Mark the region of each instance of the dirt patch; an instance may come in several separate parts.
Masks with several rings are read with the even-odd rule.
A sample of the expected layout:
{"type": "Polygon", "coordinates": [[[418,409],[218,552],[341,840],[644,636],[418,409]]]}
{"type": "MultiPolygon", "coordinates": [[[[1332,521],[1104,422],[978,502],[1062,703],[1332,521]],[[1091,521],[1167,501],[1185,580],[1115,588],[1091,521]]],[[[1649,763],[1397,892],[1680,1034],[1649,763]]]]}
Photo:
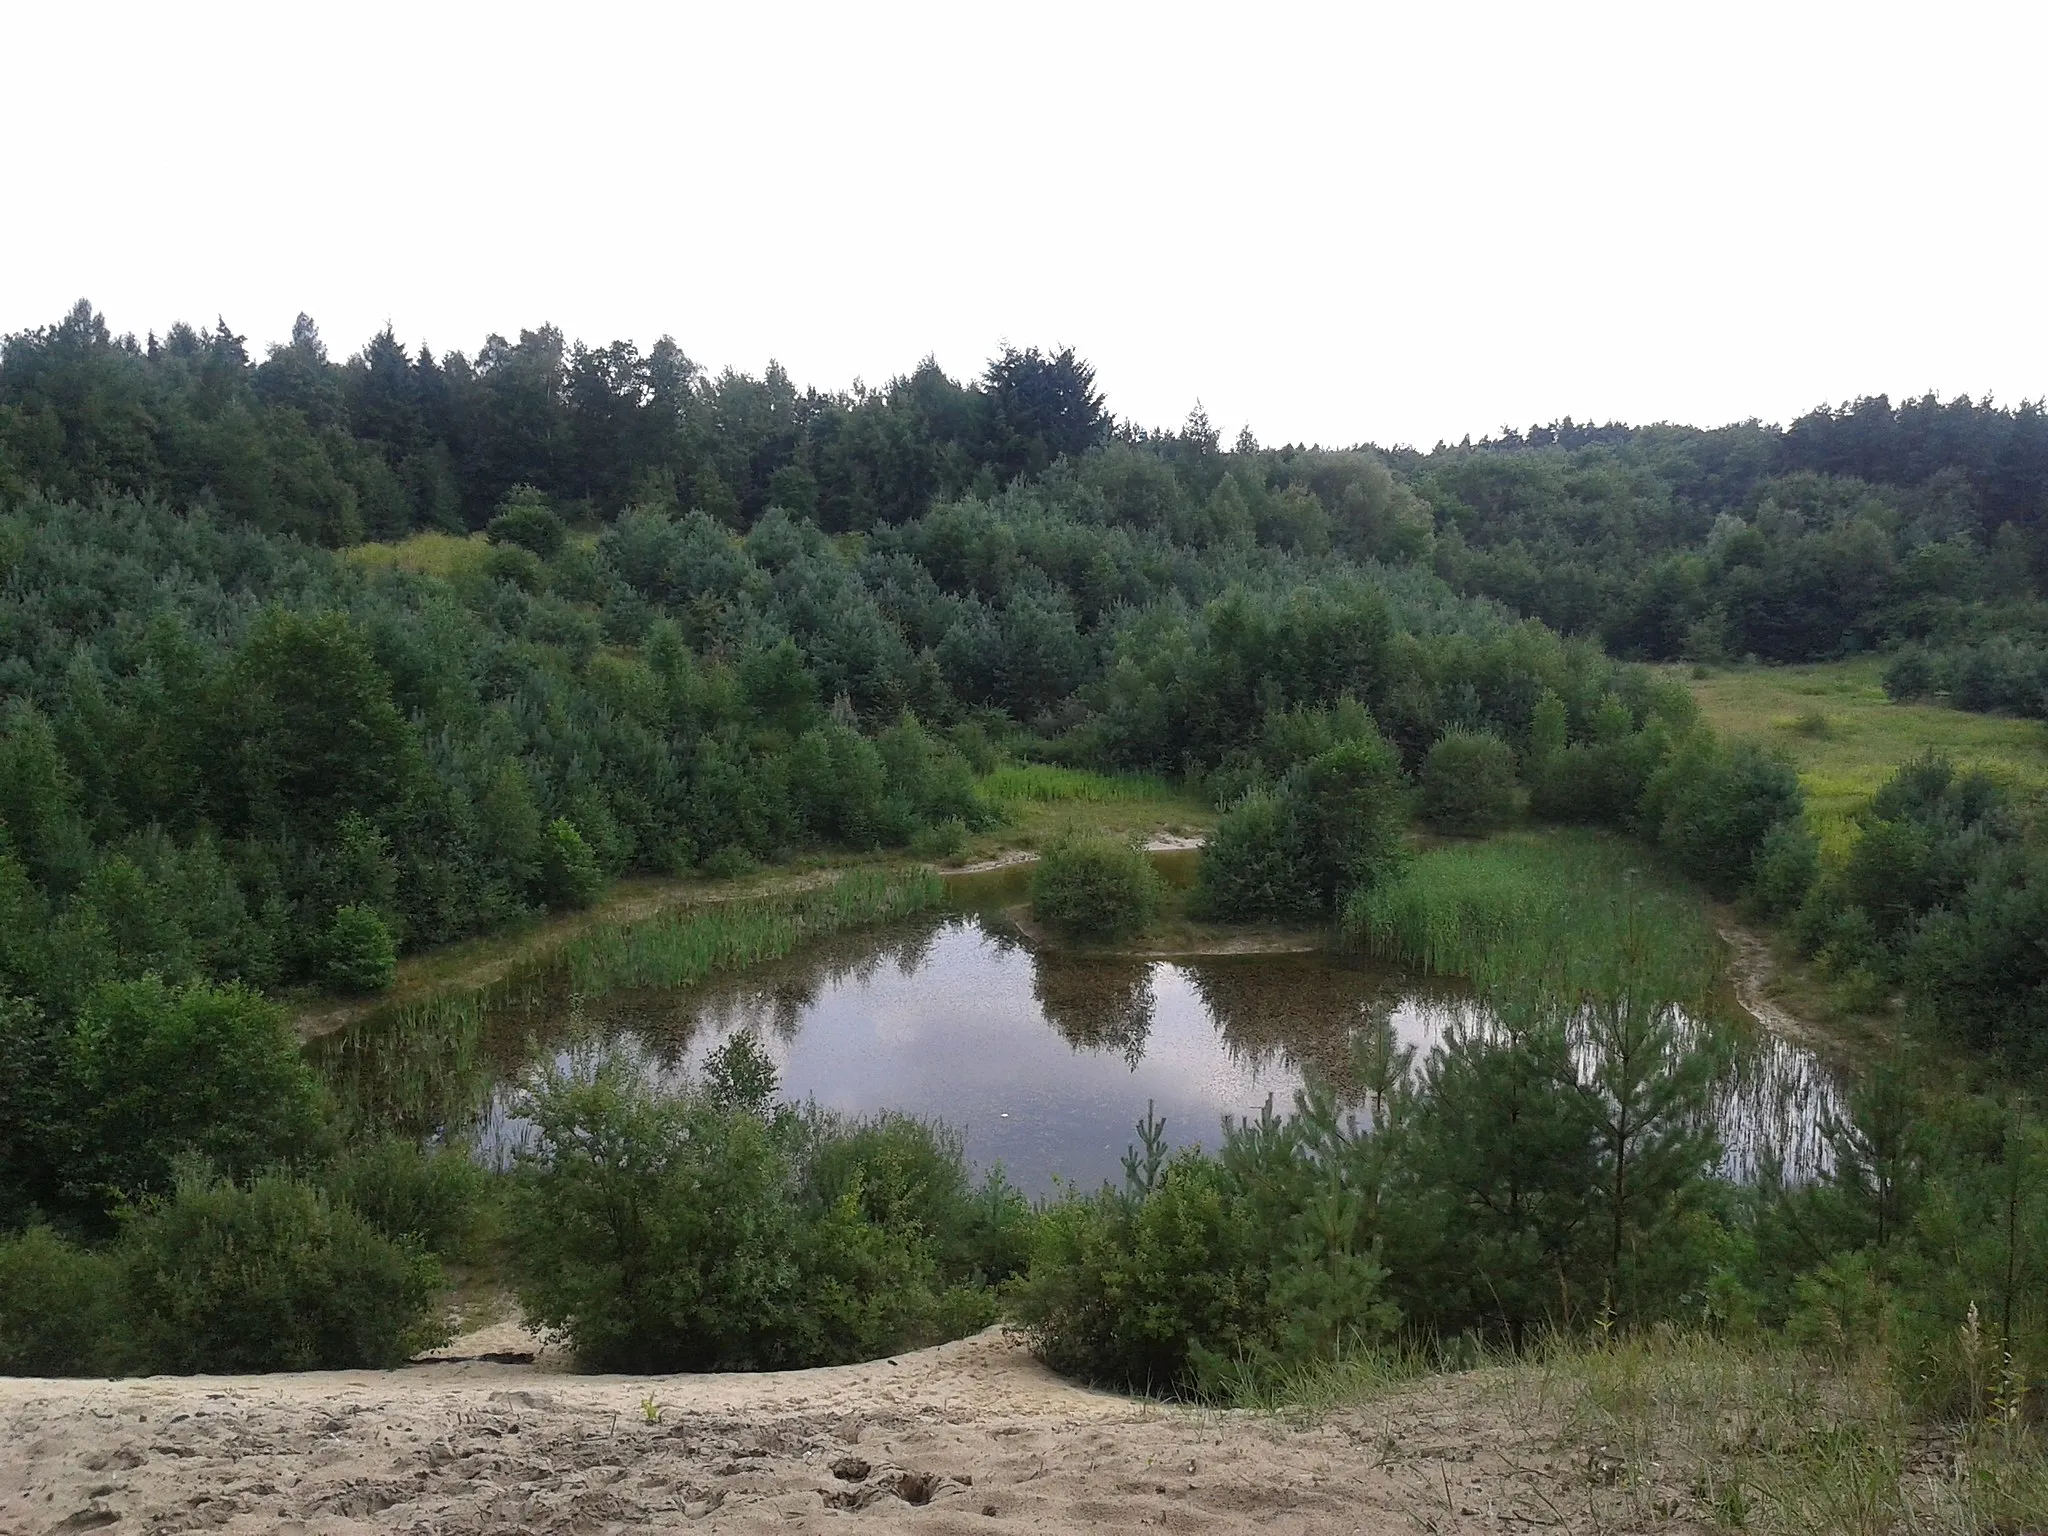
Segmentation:
{"type": "Polygon", "coordinates": [[[1728,976],[1738,1004],[1765,1030],[1822,1055],[1839,1054],[1843,1042],[1808,1021],[1793,1015],[1771,997],[1769,991],[1777,966],[1768,944],[1759,936],[1733,922],[1721,922],[1715,931],[1729,947],[1728,976]]]}

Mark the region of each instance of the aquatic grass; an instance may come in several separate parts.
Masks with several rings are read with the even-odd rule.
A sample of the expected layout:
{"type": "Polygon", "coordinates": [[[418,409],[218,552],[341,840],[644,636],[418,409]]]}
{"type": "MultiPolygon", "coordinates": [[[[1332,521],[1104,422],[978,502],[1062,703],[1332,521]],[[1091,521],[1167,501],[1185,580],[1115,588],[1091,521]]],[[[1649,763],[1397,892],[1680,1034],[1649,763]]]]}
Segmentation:
{"type": "Polygon", "coordinates": [[[1175,800],[1180,793],[1165,780],[1153,775],[1131,774],[1109,775],[1055,765],[1034,763],[1005,765],[980,778],[977,788],[988,800],[1048,804],[1071,803],[1101,804],[1175,800]]]}
{"type": "Polygon", "coordinates": [[[1346,938],[1374,956],[1423,973],[1468,978],[1483,991],[1572,996],[1647,989],[1666,1002],[1696,1003],[1710,994],[1721,973],[1719,946],[1701,898],[1654,866],[1650,851],[1623,840],[1584,832],[1512,833],[1477,843],[1437,847],[1417,857],[1395,880],[1351,899],[1342,917],[1346,938]]]}
{"type": "Polygon", "coordinates": [[[639,922],[602,925],[567,943],[561,954],[572,996],[585,1001],[626,989],[679,987],[787,955],[805,942],[851,929],[884,925],[936,909],[944,900],[944,883],[932,870],[921,868],[907,872],[856,871],[825,887],[800,892],[671,909],[639,922]]]}

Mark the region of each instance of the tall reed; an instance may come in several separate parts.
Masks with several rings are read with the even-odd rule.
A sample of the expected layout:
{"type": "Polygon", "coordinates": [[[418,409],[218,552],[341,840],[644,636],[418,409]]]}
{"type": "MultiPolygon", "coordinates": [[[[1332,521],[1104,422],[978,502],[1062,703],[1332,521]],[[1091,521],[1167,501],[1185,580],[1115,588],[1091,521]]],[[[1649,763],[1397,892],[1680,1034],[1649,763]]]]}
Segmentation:
{"type": "Polygon", "coordinates": [[[934,909],[945,899],[943,881],[927,868],[907,872],[855,871],[829,886],[803,892],[673,909],[636,923],[602,925],[566,944],[562,956],[572,994],[587,1000],[625,989],[678,987],[787,955],[805,942],[846,930],[887,924],[934,909]]]}
{"type": "Polygon", "coordinates": [[[1175,791],[1165,780],[1151,775],[1128,774],[1108,775],[1046,764],[1011,764],[995,770],[980,780],[977,787],[986,798],[996,801],[1025,801],[1037,803],[1119,803],[1174,798],[1175,791]]]}
{"type": "Polygon", "coordinates": [[[1343,914],[1346,937],[1375,956],[1427,973],[1468,977],[1482,990],[1569,997],[1627,991],[1654,993],[1660,1001],[1695,1003],[1708,996],[1720,973],[1719,949],[1700,897],[1655,868],[1647,850],[1624,841],[1589,833],[1509,834],[1478,843],[1441,847],[1421,855],[1394,881],[1353,898],[1343,914]]]}

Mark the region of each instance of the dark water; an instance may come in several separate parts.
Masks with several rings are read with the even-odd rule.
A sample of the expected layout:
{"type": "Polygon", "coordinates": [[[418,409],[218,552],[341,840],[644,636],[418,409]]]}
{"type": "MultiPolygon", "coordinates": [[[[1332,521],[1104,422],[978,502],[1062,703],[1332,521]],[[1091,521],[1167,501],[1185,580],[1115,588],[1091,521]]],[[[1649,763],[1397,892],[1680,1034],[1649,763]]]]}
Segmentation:
{"type": "MultiPolygon", "coordinates": [[[[1255,1115],[1269,1098],[1284,1110],[1310,1071],[1347,1084],[1356,1042],[1390,1024],[1421,1061],[1448,1027],[1484,1028],[1485,1014],[1462,987],[1397,975],[1333,952],[1149,960],[1034,949],[1000,914],[1021,892],[1014,874],[956,883],[957,912],[892,931],[842,936],[732,980],[675,992],[616,996],[586,1007],[543,984],[485,1014],[451,1008],[443,1016],[376,1019],[314,1048],[339,1089],[374,1115],[415,1131],[471,1134],[486,1155],[508,1151],[526,1132],[516,1112],[520,1075],[545,1063],[586,1069],[604,1060],[628,1066],[655,1084],[686,1082],[711,1051],[739,1032],[752,1032],[779,1066],[785,1095],[853,1115],[888,1109],[946,1121],[963,1133],[969,1158],[982,1167],[998,1164],[1028,1193],[1046,1193],[1059,1178],[1090,1186],[1117,1175],[1136,1120],[1152,1106],[1174,1144],[1218,1142],[1221,1117],[1255,1115]]],[[[1731,1172],[1747,1172],[1766,1149],[1777,1149],[1795,1169],[1816,1165],[1819,1119],[1835,1102],[1834,1078],[1809,1054],[1767,1037],[1742,1043],[1716,1109],[1731,1172]]]]}

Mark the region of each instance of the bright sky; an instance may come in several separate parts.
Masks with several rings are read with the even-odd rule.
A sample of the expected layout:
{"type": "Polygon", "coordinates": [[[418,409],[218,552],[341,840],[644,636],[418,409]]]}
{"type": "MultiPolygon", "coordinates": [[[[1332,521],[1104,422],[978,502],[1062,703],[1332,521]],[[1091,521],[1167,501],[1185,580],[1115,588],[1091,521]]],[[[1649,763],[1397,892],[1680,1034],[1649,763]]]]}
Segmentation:
{"type": "Polygon", "coordinates": [[[1073,345],[1095,363],[1114,412],[1150,425],[1178,425],[1198,396],[1227,437],[1248,421],[1263,441],[1429,443],[1547,419],[1774,420],[1863,393],[2048,394],[2041,95],[2048,6],[1955,3],[1376,4],[856,3],[275,3],[17,4],[0,16],[9,219],[0,228],[0,331],[47,323],[85,295],[122,331],[225,318],[259,350],[308,310],[339,357],[389,319],[405,341],[473,352],[484,336],[550,321],[591,342],[672,334],[699,363],[756,370],[775,357],[803,384],[878,383],[932,353],[953,373],[973,374],[1000,343],[1073,345]]]}

